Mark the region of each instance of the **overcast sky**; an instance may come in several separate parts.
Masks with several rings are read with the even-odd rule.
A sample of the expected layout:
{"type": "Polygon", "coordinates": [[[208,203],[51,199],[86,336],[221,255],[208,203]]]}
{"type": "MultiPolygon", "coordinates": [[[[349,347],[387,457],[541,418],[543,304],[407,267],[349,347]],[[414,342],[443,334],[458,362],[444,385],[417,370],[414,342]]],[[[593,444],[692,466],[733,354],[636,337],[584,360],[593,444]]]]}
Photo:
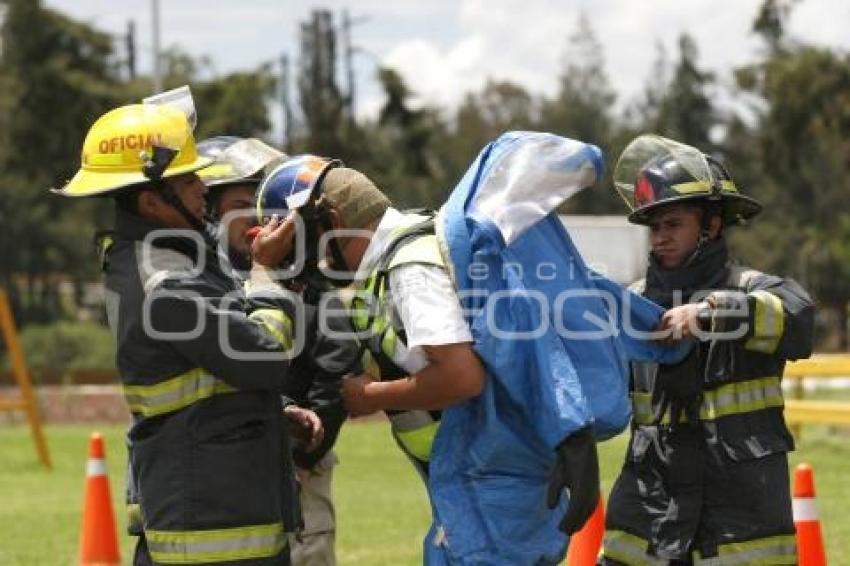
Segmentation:
{"type": "MultiPolygon", "coordinates": [[[[667,47],[669,57],[675,57],[677,36],[686,31],[697,40],[702,66],[716,72],[721,82],[730,83],[730,69],[753,58],[760,46],[749,30],[761,0],[533,0],[373,0],[308,2],[297,0],[235,0],[214,3],[206,0],[160,0],[162,47],[177,45],[194,56],[209,55],[217,73],[256,68],[260,63],[278,60],[282,53],[297,56],[298,24],[308,19],[310,10],[324,6],[339,15],[345,7],[358,22],[353,29],[354,44],[362,51],[357,55],[359,113],[374,114],[382,100],[373,75],[378,62],[399,69],[411,88],[427,102],[453,108],[467,91],[480,89],[488,77],[514,80],[534,92],[553,94],[567,43],[583,10],[602,44],[609,78],[618,94],[620,108],[636,96],[647,80],[659,40],[667,47]]],[[[129,19],[137,23],[140,72],[151,70],[151,1],[45,0],[45,4],[116,35],[124,33],[129,19]]],[[[790,34],[804,42],[850,50],[850,0],[802,0],[792,14],[790,34]]]]}

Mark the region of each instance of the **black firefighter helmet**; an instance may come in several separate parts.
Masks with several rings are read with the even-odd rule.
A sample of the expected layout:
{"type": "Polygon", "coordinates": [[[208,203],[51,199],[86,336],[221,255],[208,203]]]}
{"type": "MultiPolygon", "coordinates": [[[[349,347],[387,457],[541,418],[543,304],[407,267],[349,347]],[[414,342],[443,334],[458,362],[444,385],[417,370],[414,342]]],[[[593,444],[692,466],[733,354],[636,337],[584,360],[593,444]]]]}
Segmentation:
{"type": "Polygon", "coordinates": [[[718,161],[693,147],[655,135],[644,135],[635,139],[625,148],[616,165],[614,175],[615,188],[631,209],[628,220],[633,223],[647,225],[651,214],[660,207],[671,204],[704,201],[721,203],[724,226],[742,223],[758,214],[763,206],[754,199],[739,193],[735,184],[725,167],[718,161]]]}
{"type": "Polygon", "coordinates": [[[215,136],[198,142],[197,147],[199,154],[212,160],[212,164],[198,171],[199,178],[210,188],[221,187],[237,184],[252,184],[257,185],[262,180],[264,172],[272,166],[286,159],[288,155],[275,149],[256,138],[242,138],[234,136],[215,136]]]}
{"type": "Polygon", "coordinates": [[[243,138],[232,136],[215,136],[197,143],[198,154],[213,161],[210,165],[198,171],[199,176],[209,190],[207,197],[209,208],[214,218],[218,218],[220,214],[219,206],[222,190],[237,185],[245,185],[258,186],[262,180],[265,173],[278,163],[287,159],[287,155],[255,138],[243,138]]]}

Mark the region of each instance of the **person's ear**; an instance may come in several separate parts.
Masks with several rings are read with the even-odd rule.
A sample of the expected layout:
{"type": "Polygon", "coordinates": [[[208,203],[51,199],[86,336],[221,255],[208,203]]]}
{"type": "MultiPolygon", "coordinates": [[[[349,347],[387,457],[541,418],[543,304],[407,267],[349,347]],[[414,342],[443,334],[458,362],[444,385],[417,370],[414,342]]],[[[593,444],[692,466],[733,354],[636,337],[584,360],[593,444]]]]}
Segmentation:
{"type": "Polygon", "coordinates": [[[163,203],[153,191],[147,190],[142,190],[138,196],[138,210],[140,215],[144,217],[156,217],[160,211],[163,203]]]}
{"type": "Polygon", "coordinates": [[[718,237],[722,228],[722,220],[721,215],[717,214],[712,216],[709,222],[709,238],[713,240],[718,237]]]}

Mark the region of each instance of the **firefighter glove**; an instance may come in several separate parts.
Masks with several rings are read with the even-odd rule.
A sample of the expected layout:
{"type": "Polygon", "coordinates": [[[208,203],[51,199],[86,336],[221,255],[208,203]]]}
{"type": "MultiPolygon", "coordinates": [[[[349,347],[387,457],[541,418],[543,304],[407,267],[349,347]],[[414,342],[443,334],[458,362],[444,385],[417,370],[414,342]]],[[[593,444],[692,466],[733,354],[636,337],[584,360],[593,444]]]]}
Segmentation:
{"type": "Polygon", "coordinates": [[[569,535],[579,530],[594,511],[599,497],[599,467],[595,440],[591,427],[588,426],[566,437],[556,449],[556,461],[548,481],[547,503],[550,510],[556,506],[564,489],[569,490],[569,504],[565,515],[559,524],[560,530],[569,535]]]}

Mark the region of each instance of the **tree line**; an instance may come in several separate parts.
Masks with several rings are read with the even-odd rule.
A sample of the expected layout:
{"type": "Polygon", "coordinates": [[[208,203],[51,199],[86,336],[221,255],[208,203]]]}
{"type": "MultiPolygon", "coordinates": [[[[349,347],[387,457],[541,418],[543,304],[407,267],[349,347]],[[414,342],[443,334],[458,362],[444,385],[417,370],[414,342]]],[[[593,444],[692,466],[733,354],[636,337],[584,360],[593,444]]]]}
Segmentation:
{"type": "MultiPolygon", "coordinates": [[[[620,101],[607,76],[602,46],[589,20],[582,16],[568,36],[555,94],[547,96],[515,82],[490,80],[478,92],[469,92],[457,109],[416,105],[413,93],[397,71],[382,67],[376,75],[385,99],[377,118],[355,117],[350,93],[340,86],[341,44],[332,13],[318,9],[300,26],[294,85],[298,99],[286,112],[295,117],[285,149],[291,153],[308,152],[333,156],[369,173],[400,207],[440,205],[484,144],[510,129],[543,130],[597,144],[609,158],[607,179],[568,202],[569,213],[624,214],[625,207],[611,187],[610,168],[624,145],[638,133],[655,132],[702,148],[726,162],[740,189],[765,203],[765,211],[751,226],[730,233],[736,255],[759,268],[794,276],[813,292],[821,307],[822,337],[847,348],[847,316],[850,294],[850,53],[801,43],[787,33],[787,24],[797,0],[764,0],[751,26],[762,47],[749,63],[734,70],[731,86],[701,65],[695,40],[682,33],[672,54],[659,45],[656,61],[637,100],[620,101]],[[717,93],[722,85],[735,103],[718,106],[717,93]]],[[[86,282],[97,279],[96,262],[88,244],[95,229],[111,224],[112,207],[106,202],[70,202],[48,195],[45,188],[62,184],[79,166],[79,149],[90,123],[109,108],[137,100],[152,92],[152,78],[128,72],[129,63],[109,35],[31,0],[0,0],[4,11],[0,41],[0,224],[5,229],[0,244],[0,286],[9,292],[20,320],[43,323],[74,316],[86,282]]],[[[209,79],[210,62],[171,48],[163,55],[164,87],[191,84],[200,118],[196,138],[219,134],[270,137],[269,101],[282,95],[274,63],[209,79]]]]}

